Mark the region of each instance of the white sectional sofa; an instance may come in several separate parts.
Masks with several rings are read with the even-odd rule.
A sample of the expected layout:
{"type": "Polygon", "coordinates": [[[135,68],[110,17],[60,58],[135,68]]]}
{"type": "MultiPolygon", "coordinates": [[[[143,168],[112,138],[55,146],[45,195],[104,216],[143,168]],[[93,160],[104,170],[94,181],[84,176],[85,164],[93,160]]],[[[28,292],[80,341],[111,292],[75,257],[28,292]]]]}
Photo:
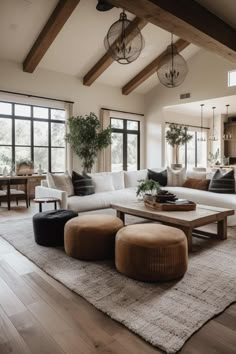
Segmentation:
{"type": "MultiPolygon", "coordinates": [[[[63,208],[70,209],[78,213],[110,208],[111,203],[137,201],[136,192],[138,180],[147,178],[147,170],[132,171],[108,172],[91,174],[91,177],[96,176],[100,176],[103,178],[104,188],[105,191],[96,192],[96,185],[95,188],[95,193],[87,196],[73,196],[67,197],[67,193],[63,191],[47,187],[47,182],[43,180],[41,186],[36,187],[36,198],[49,197],[57,197],[60,201],[60,207],[63,208]],[[112,190],[107,190],[109,185],[106,181],[110,180],[112,177],[113,186],[112,190]]],[[[236,194],[222,194],[182,187],[175,187],[167,186],[162,188],[164,188],[176,194],[180,198],[188,199],[200,204],[233,209],[236,211],[236,194]]],[[[236,215],[228,217],[228,225],[232,226],[236,225],[236,215]]],[[[152,169],[156,171],[162,171],[163,169],[152,169]]]]}

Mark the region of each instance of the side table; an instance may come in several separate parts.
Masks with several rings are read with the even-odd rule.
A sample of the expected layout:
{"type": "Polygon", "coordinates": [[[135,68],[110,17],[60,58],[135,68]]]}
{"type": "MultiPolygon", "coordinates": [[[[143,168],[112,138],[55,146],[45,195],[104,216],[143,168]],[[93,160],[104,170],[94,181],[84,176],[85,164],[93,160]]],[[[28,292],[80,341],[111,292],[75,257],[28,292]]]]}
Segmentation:
{"type": "Polygon", "coordinates": [[[48,197],[44,197],[42,198],[36,198],[35,197],[34,202],[39,204],[39,212],[42,212],[42,204],[47,203],[54,203],[54,209],[57,210],[57,202],[59,202],[61,201],[57,198],[48,197]]]}

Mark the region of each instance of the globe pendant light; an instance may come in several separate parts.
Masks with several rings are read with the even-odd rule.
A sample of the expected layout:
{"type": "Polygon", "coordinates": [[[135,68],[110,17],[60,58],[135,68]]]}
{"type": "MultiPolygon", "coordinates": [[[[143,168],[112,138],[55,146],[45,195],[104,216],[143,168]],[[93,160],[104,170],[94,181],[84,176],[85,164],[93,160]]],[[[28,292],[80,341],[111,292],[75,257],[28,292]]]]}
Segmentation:
{"type": "Polygon", "coordinates": [[[182,84],[188,72],[188,67],[186,62],[184,58],[178,53],[177,48],[173,43],[173,34],[171,34],[171,43],[167,48],[166,53],[163,57],[161,61],[157,70],[157,74],[160,81],[163,85],[169,88],[171,88],[176,87],[182,84]]]}
{"type": "Polygon", "coordinates": [[[201,142],[202,142],[206,141],[205,137],[203,135],[203,110],[204,104],[199,105],[201,106],[201,129],[200,136],[197,140],[201,142]]]}
{"type": "Polygon", "coordinates": [[[128,64],[136,60],[139,56],[145,44],[144,39],[138,27],[135,27],[131,33],[128,28],[132,23],[132,21],[128,20],[126,15],[124,11],[120,15],[120,19],[112,24],[104,40],[104,44],[106,49],[110,54],[114,60],[121,64],[128,64]]]}
{"type": "Polygon", "coordinates": [[[216,107],[212,107],[213,112],[213,116],[212,129],[212,134],[209,138],[209,140],[213,141],[217,141],[218,139],[217,135],[215,133],[215,117],[214,112],[216,107]]]}

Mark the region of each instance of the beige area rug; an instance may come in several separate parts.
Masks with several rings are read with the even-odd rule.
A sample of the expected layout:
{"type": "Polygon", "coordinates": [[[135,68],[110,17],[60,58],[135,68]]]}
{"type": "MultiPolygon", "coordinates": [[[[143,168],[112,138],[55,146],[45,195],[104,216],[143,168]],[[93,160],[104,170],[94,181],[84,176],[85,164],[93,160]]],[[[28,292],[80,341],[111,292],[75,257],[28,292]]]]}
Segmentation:
{"type": "Polygon", "coordinates": [[[182,347],[189,337],[213,317],[221,312],[232,303],[236,301],[236,231],[230,229],[230,238],[225,241],[219,241],[194,239],[194,252],[190,255],[188,271],[182,280],[173,282],[153,284],[138,282],[117,273],[112,262],[84,262],[67,257],[62,249],[46,248],[34,243],[31,218],[23,220],[12,220],[9,228],[9,222],[0,222],[0,235],[19,251],[50,275],[84,298],[96,307],[114,319],[120,322],[152,344],[162,349],[168,353],[176,353],[182,347]]]}

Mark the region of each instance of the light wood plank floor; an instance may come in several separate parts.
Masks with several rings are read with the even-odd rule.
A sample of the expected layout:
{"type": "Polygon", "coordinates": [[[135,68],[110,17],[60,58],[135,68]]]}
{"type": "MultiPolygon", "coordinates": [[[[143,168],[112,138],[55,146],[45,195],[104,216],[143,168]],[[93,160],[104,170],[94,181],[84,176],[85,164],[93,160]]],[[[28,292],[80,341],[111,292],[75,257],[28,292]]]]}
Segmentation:
{"type": "MultiPolygon", "coordinates": [[[[155,354],[163,352],[150,345],[121,325],[96,309],[82,298],[72,292],[49,276],[17,251],[0,237],[0,354],[31,354],[55,354],[59,353],[78,354],[155,354]]],[[[236,353],[236,303],[227,309],[221,315],[210,321],[188,341],[180,352],[182,354],[230,354],[236,353]]],[[[27,210],[22,207],[14,208],[9,212],[4,208],[0,208],[0,221],[30,216],[39,209],[34,204],[27,210]]]]}

